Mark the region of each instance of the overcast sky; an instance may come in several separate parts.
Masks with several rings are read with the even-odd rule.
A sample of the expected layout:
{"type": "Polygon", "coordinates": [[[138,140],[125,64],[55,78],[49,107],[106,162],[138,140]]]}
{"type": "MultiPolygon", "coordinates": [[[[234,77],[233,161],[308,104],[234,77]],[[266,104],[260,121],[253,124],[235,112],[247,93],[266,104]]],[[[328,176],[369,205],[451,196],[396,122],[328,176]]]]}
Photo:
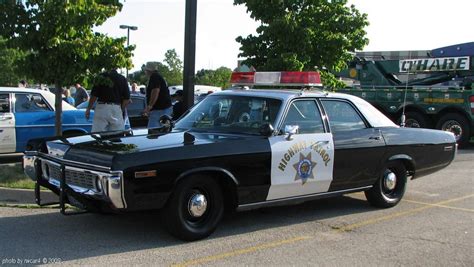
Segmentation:
{"type": "MultiPolygon", "coordinates": [[[[444,1],[422,0],[348,0],[362,12],[368,14],[370,25],[366,30],[370,43],[363,51],[414,50],[429,50],[444,46],[474,41],[473,19],[474,0],[456,0],[444,1]]],[[[185,0],[126,0],[121,12],[109,20],[96,30],[114,37],[126,36],[126,30],[120,29],[119,25],[124,24],[137,26],[139,30],[130,32],[130,43],[136,45],[133,59],[134,71],[147,61],[162,61],[166,50],[174,48],[182,60],[184,48],[184,28],[185,0]]],[[[255,32],[258,23],[251,19],[244,6],[233,6],[233,0],[198,0],[196,48],[196,71],[203,68],[212,69],[224,66],[234,69],[237,64],[239,45],[235,40],[238,35],[246,36],[255,32]]]]}

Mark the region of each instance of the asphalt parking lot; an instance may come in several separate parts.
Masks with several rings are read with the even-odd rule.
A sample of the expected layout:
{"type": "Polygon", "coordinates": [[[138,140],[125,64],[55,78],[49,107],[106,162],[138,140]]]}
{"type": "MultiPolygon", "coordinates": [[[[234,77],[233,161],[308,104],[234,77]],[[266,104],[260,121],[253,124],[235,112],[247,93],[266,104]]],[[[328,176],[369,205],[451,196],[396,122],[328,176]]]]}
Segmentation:
{"type": "Polygon", "coordinates": [[[394,208],[382,210],[370,207],[361,193],[335,198],[315,201],[293,206],[272,208],[233,214],[225,218],[216,232],[208,239],[186,244],[169,236],[159,224],[159,214],[93,215],[63,216],[53,209],[25,209],[5,207],[0,208],[0,264],[57,263],[92,265],[156,265],[163,266],[176,265],[180,266],[201,265],[233,266],[252,265],[277,266],[297,265],[352,266],[372,265],[395,266],[405,265],[426,266],[474,266],[474,176],[472,172],[474,160],[474,148],[460,151],[455,161],[447,168],[437,173],[410,182],[403,201],[394,208]]]}

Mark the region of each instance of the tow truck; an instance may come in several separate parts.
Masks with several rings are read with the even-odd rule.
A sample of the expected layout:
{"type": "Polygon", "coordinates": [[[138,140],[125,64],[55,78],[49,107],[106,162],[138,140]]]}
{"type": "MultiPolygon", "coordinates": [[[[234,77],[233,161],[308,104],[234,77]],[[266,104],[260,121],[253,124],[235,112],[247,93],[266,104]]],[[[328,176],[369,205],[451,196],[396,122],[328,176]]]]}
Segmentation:
{"type": "Polygon", "coordinates": [[[401,123],[408,127],[429,128],[439,129],[453,132],[456,136],[459,147],[466,147],[474,135],[474,92],[472,88],[472,82],[474,75],[474,42],[470,42],[431,50],[425,58],[411,58],[399,60],[371,59],[356,57],[349,63],[349,67],[338,74],[338,76],[353,79],[357,84],[337,91],[361,97],[373,105],[396,123],[401,123]],[[400,80],[399,76],[405,78],[400,80]]]}

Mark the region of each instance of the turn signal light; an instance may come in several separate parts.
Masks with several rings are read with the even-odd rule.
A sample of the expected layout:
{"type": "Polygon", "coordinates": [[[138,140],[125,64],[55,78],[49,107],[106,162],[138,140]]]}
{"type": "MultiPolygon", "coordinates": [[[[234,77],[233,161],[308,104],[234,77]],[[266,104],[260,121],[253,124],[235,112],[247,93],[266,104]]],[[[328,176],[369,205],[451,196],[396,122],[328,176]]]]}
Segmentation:
{"type": "Polygon", "coordinates": [[[135,172],[135,178],[142,178],[155,177],[157,173],[157,171],[156,170],[152,170],[150,171],[143,171],[135,172]]]}

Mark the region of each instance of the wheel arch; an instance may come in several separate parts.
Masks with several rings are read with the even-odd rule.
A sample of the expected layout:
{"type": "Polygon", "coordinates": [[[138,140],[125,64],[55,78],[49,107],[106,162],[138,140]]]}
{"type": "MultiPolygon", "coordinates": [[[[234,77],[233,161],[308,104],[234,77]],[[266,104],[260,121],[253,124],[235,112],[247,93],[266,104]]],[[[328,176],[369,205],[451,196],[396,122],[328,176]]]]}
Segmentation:
{"type": "Polygon", "coordinates": [[[413,177],[410,179],[413,179],[415,175],[415,166],[416,166],[415,162],[411,156],[404,154],[396,154],[398,155],[394,155],[388,158],[387,163],[391,162],[400,161],[404,166],[408,173],[409,174],[407,175],[413,177]]]}
{"type": "Polygon", "coordinates": [[[238,203],[237,188],[239,183],[236,177],[229,171],[223,168],[219,167],[202,167],[188,170],[179,175],[175,182],[173,186],[174,189],[178,183],[188,177],[195,175],[203,175],[208,176],[213,179],[220,186],[224,193],[223,195],[226,209],[235,209],[238,203]]]}

